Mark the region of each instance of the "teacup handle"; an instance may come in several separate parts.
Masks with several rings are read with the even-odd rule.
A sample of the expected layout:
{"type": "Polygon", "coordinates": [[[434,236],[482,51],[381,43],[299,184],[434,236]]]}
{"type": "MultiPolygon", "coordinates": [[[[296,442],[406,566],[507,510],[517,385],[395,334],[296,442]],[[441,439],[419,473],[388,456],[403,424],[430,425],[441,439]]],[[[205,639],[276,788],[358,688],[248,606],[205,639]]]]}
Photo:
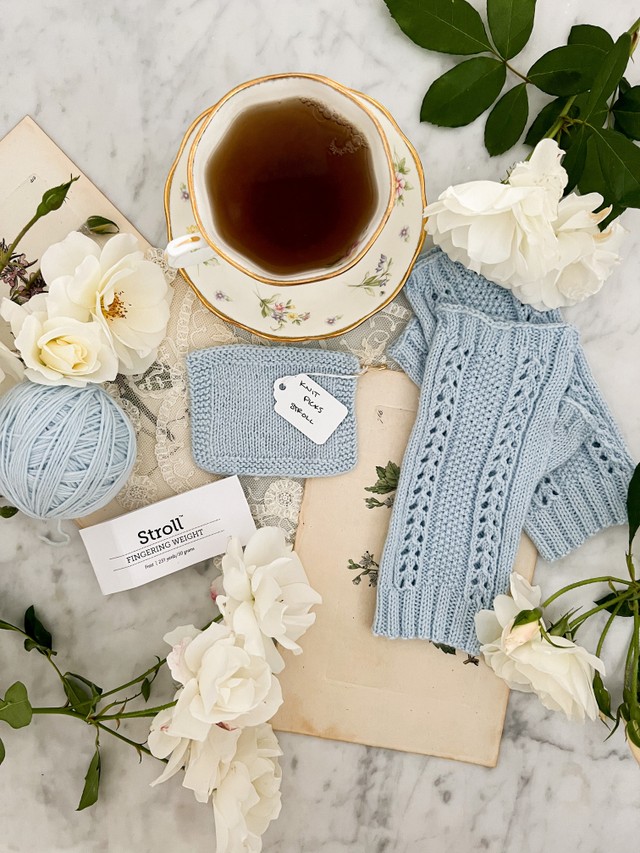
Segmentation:
{"type": "Polygon", "coordinates": [[[216,255],[207,242],[198,234],[188,234],[173,239],[167,244],[165,252],[167,264],[171,267],[179,269],[202,263],[213,258],[216,255]]]}

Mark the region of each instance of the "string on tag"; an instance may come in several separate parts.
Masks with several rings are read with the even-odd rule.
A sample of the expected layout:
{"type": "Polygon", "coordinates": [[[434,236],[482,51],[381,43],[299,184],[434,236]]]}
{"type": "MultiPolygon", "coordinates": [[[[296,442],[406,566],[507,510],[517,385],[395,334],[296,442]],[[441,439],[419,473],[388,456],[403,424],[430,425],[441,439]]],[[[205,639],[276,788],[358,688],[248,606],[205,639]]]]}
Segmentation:
{"type": "MultiPolygon", "coordinates": [[[[351,379],[356,380],[369,371],[369,366],[365,366],[356,373],[352,374],[317,373],[305,373],[306,376],[313,377],[335,378],[344,379],[351,379]]],[[[286,386],[281,382],[278,386],[280,390],[285,390],[286,386]]]]}

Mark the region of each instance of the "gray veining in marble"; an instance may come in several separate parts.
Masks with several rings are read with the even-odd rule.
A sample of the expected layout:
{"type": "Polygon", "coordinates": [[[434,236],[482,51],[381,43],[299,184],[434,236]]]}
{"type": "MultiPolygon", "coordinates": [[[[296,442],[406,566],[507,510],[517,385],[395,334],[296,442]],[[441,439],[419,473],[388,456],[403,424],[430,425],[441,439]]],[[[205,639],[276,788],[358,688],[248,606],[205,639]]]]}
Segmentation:
{"type": "MultiPolygon", "coordinates": [[[[35,0],[3,4],[1,38],[0,135],[29,113],[138,226],[152,242],[163,242],[163,182],[184,130],[194,116],[236,84],[255,76],[286,70],[317,71],[368,93],[390,108],[423,157],[430,199],[451,183],[482,177],[497,178],[525,149],[489,161],[481,146],[483,122],[451,132],[418,123],[419,106],[428,83],[455,61],[420,50],[398,31],[381,0],[232,0],[156,0],[98,3],[81,0],[35,0]]],[[[264,840],[267,853],[432,853],[579,851],[583,853],[621,853],[637,848],[640,826],[640,772],[620,736],[605,743],[602,725],[575,726],[544,710],[533,698],[517,694],[511,697],[499,766],[490,770],[439,760],[295,736],[283,736],[284,808],[264,840]]],[[[157,768],[114,742],[105,752],[102,797],[98,809],[74,813],[93,739],[76,721],[40,717],[28,731],[2,730],[8,756],[0,771],[0,853],[203,853],[214,850],[212,814],[177,784],[148,788],[157,768]]],[[[158,650],[164,628],[188,621],[203,623],[209,613],[207,572],[198,568],[106,600],[101,596],[76,532],[69,546],[54,549],[37,539],[48,526],[20,516],[0,527],[1,608],[3,617],[16,620],[27,603],[35,602],[57,634],[62,664],[110,685],[144,668],[158,650]]],[[[640,349],[640,214],[625,217],[630,233],[623,248],[623,262],[602,293],[570,314],[582,332],[589,359],[637,459],[640,455],[640,397],[637,390],[640,349]]],[[[565,38],[572,23],[590,21],[621,33],[639,12],[624,0],[538,0],[538,23],[531,43],[514,63],[519,68],[565,38]]],[[[581,576],[622,566],[624,530],[608,530],[556,565],[539,565],[537,576],[546,591],[581,576]]],[[[0,673],[3,688],[21,671],[40,705],[57,700],[45,661],[26,657],[15,638],[0,636],[0,673]]],[[[620,635],[607,661],[619,667],[620,635]]]]}

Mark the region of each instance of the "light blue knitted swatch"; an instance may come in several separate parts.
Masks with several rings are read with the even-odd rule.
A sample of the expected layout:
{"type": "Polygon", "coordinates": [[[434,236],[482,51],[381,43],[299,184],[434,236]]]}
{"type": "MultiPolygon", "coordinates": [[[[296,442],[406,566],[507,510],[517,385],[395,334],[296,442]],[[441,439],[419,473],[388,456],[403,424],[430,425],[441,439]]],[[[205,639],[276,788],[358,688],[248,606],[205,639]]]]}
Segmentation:
{"type": "Polygon", "coordinates": [[[190,352],[187,358],[190,400],[192,447],[195,463],[208,472],[239,475],[311,477],[336,475],[351,470],[357,462],[357,444],[354,405],[359,361],[352,354],[313,349],[240,345],[231,345],[190,352]],[[347,407],[349,413],[323,446],[316,444],[274,411],[274,382],[281,377],[311,373],[313,379],[347,407]]]}
{"type": "MultiPolygon", "coordinates": [[[[573,371],[561,402],[546,470],[535,491],[525,522],[524,528],[545,560],[559,559],[580,545],[589,537],[605,527],[626,522],[626,495],[634,464],[611,414],[593,378],[582,348],[578,347],[573,371]]],[[[421,385],[428,351],[434,336],[436,307],[444,303],[471,306],[492,317],[541,324],[562,322],[560,311],[540,312],[519,302],[509,291],[453,262],[439,249],[434,249],[422,257],[415,266],[404,290],[417,314],[389,352],[416,384],[421,385]]]]}
{"type": "Polygon", "coordinates": [[[424,368],[418,413],[404,456],[387,539],[380,564],[374,633],[390,637],[422,637],[474,653],[479,650],[474,625],[474,613],[491,605],[496,594],[506,591],[523,524],[535,490],[546,469],[551,441],[561,401],[573,369],[578,333],[565,323],[536,324],[520,321],[494,319],[473,308],[440,304],[432,315],[434,330],[424,368]]]}

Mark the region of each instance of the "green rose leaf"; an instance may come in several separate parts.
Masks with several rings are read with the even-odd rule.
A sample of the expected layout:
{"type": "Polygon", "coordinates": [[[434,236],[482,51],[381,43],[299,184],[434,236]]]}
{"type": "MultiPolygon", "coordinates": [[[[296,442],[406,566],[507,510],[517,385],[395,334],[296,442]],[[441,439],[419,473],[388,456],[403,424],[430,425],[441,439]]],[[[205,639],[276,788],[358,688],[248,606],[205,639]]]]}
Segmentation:
{"type": "Polygon", "coordinates": [[[73,182],[79,180],[79,176],[75,177],[71,176],[69,181],[61,185],[49,189],[44,192],[42,199],[36,210],[36,217],[40,218],[51,212],[59,209],[62,205],[73,182]]]}
{"type": "Polygon", "coordinates": [[[578,183],[579,188],[582,193],[595,191],[601,193],[607,203],[614,203],[626,207],[640,207],[640,150],[631,140],[614,130],[592,128],[587,144],[584,171],[578,183]]]}
{"type": "Polygon", "coordinates": [[[41,647],[42,650],[47,650],[52,651],[52,634],[45,628],[36,615],[34,606],[32,604],[25,613],[24,620],[24,631],[32,641],[27,649],[27,641],[25,641],[25,648],[29,651],[37,646],[41,647]]]}
{"type": "Polygon", "coordinates": [[[97,234],[114,234],[119,232],[119,226],[111,220],[101,216],[89,216],[85,223],[85,227],[91,232],[97,234]]]}
{"type": "Polygon", "coordinates": [[[439,126],[454,127],[466,125],[473,121],[493,103],[500,93],[506,78],[505,65],[498,60],[486,57],[476,57],[462,62],[434,81],[427,92],[422,103],[420,119],[439,126]]]}
{"type": "Polygon", "coordinates": [[[602,58],[602,52],[593,46],[585,45],[566,45],[549,51],[537,60],[528,72],[528,78],[536,87],[549,94],[567,96],[580,93],[590,89],[602,58]]]}
{"type": "Polygon", "coordinates": [[[0,739],[0,765],[2,764],[5,758],[6,754],[5,748],[2,739],[0,739]]]}
{"type": "Polygon", "coordinates": [[[608,53],[613,47],[614,43],[613,39],[609,33],[599,26],[585,24],[583,25],[574,25],[571,29],[568,39],[568,44],[573,45],[586,45],[595,47],[604,54],[608,53]]]}
{"type": "Polygon", "coordinates": [[[505,93],[497,102],[489,114],[485,127],[484,142],[488,152],[492,156],[502,153],[515,145],[523,131],[528,117],[528,100],[526,83],[522,83],[505,93]]]}
{"type": "Polygon", "coordinates": [[[538,622],[542,616],[542,610],[539,608],[521,610],[516,616],[513,623],[513,628],[534,622],[538,622]]]}
{"type": "Polygon", "coordinates": [[[11,506],[2,506],[0,509],[0,518],[8,519],[14,516],[19,512],[18,508],[11,506]]]}
{"type": "Polygon", "coordinates": [[[148,678],[145,678],[141,685],[141,693],[146,703],[149,700],[151,691],[151,683],[148,678]]]}
{"type": "Polygon", "coordinates": [[[631,743],[633,743],[636,747],[640,748],[640,722],[637,720],[630,720],[627,724],[626,729],[626,733],[627,737],[631,743]]]}
{"type": "MultiPolygon", "coordinates": [[[[602,127],[606,122],[608,115],[608,105],[606,99],[601,99],[595,103],[588,117],[588,122],[591,127],[602,127]]],[[[584,121],[587,120],[585,114],[590,96],[590,92],[586,92],[575,97],[575,100],[569,111],[569,116],[574,119],[578,118],[584,121]]]]}
{"type": "Polygon", "coordinates": [[[568,175],[568,182],[565,192],[568,193],[577,185],[580,180],[584,170],[587,151],[587,144],[591,134],[591,128],[587,125],[580,125],[571,130],[569,134],[560,140],[560,145],[566,149],[566,153],[563,159],[562,164],[568,175]]]}
{"type": "Polygon", "coordinates": [[[602,60],[594,79],[584,108],[581,112],[581,119],[588,121],[591,115],[597,111],[598,107],[608,100],[617,87],[629,60],[629,53],[632,39],[628,33],[624,33],[602,60]]]}
{"type": "Polygon", "coordinates": [[[15,729],[21,728],[29,725],[32,719],[33,713],[32,707],[28,698],[27,690],[24,684],[19,681],[9,687],[5,695],[4,699],[0,700],[0,720],[5,722],[15,729]]]}
{"type": "Polygon", "coordinates": [[[492,49],[482,20],[478,12],[465,0],[384,0],[392,16],[403,32],[417,44],[427,49],[444,53],[464,55],[486,52],[492,49]]]}
{"type": "Polygon", "coordinates": [[[627,501],[627,510],[629,529],[629,549],[640,526],[640,463],[635,469],[628,488],[627,501]]]}
{"type": "MultiPolygon", "coordinates": [[[[624,617],[633,617],[633,612],[629,601],[624,601],[609,605],[603,608],[612,614],[617,609],[617,615],[624,617]]],[[[612,592],[595,601],[595,605],[603,605],[619,596],[621,592],[614,593],[612,592]]]]}
{"type": "Polygon", "coordinates": [[[532,31],[534,20],[536,0],[487,0],[487,11],[489,27],[494,43],[501,56],[505,59],[510,59],[519,53],[528,41],[532,31]]]}
{"type": "Polygon", "coordinates": [[[596,671],[594,676],[593,683],[594,693],[598,707],[602,714],[612,720],[615,720],[611,712],[611,697],[603,682],[601,674],[596,671]]]}
{"type": "Polygon", "coordinates": [[[94,710],[103,690],[83,677],[70,672],[66,672],[63,678],[63,687],[71,708],[78,713],[86,717],[94,710]]]}
{"type": "Polygon", "coordinates": [[[21,633],[21,629],[3,620],[0,620],[0,630],[15,631],[21,633]]]}
{"type": "Polygon", "coordinates": [[[524,142],[533,148],[545,135],[551,128],[558,118],[567,100],[559,97],[546,104],[540,111],[528,129],[524,142]]]}
{"type": "Polygon", "coordinates": [[[620,95],[613,105],[612,109],[615,119],[615,128],[631,139],[640,140],[640,85],[628,88],[622,93],[622,85],[620,88],[620,95]]]}
{"type": "Polygon", "coordinates": [[[99,787],[101,771],[101,759],[98,746],[97,746],[85,776],[85,782],[79,804],[76,810],[79,811],[87,808],[93,805],[97,802],[99,794],[99,787]]]}

